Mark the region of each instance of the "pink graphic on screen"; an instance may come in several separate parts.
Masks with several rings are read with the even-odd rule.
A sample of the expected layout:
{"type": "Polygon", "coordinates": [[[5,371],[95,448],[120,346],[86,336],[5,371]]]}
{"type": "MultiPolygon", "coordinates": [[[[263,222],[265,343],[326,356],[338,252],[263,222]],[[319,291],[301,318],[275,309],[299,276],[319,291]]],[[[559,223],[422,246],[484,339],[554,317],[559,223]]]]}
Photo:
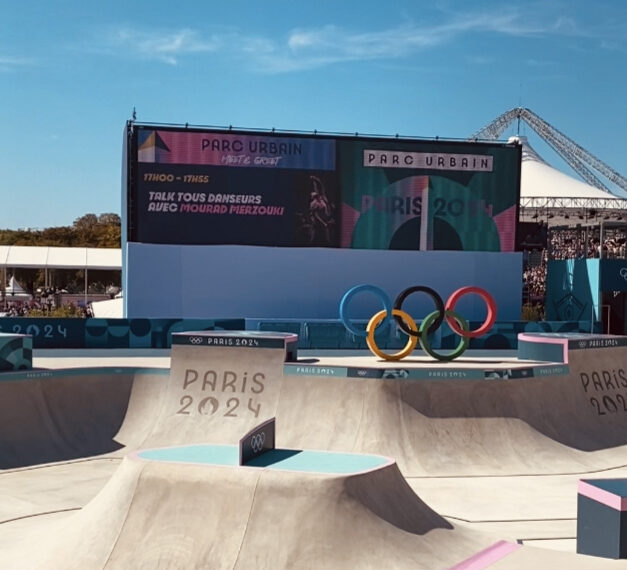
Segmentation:
{"type": "Polygon", "coordinates": [[[511,252],[515,250],[516,213],[516,206],[511,206],[511,207],[494,216],[493,219],[499,235],[501,247],[501,251],[506,252],[511,252]]]}
{"type": "Polygon", "coordinates": [[[335,170],[335,141],[331,139],[285,137],[266,135],[231,134],[218,132],[187,132],[159,130],[141,132],[138,151],[138,161],[146,163],[203,165],[235,167],[274,168],[285,168],[309,170],[335,170]]]}

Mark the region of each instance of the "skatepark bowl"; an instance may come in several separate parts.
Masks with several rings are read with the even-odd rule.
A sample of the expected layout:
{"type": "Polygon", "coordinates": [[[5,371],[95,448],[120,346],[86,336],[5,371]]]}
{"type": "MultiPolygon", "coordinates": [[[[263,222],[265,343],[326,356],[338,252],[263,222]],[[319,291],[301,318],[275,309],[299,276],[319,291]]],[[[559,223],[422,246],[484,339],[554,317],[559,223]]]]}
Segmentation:
{"type": "MultiPolygon", "coordinates": [[[[34,350],[32,370],[0,372],[0,567],[11,569],[295,568],[564,569],[627,568],[627,560],[577,554],[578,486],[605,479],[627,480],[627,338],[601,335],[521,334],[517,353],[469,351],[455,362],[437,362],[417,351],[400,362],[386,362],[364,352],[295,353],[294,334],[208,331],[174,334],[171,350],[34,350]],[[241,462],[242,437],[270,418],[276,418],[276,448],[261,451],[253,460],[241,462]]],[[[627,543],[624,512],[627,500],[618,496],[618,527],[605,529],[627,543]]],[[[595,506],[595,493],[587,493],[585,504],[595,506]]]]}

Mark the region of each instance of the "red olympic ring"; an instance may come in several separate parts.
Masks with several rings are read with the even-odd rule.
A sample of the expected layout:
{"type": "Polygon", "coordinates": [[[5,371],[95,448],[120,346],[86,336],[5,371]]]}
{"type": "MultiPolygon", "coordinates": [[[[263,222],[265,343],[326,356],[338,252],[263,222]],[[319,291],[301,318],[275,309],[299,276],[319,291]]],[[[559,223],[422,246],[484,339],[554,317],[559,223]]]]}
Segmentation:
{"type": "Polygon", "coordinates": [[[453,292],[447,301],[445,307],[445,311],[454,311],[457,303],[461,297],[467,294],[473,293],[478,295],[485,301],[488,313],[484,322],[481,326],[473,331],[464,331],[455,320],[455,319],[449,316],[445,317],[448,324],[452,331],[460,336],[470,338],[476,338],[484,334],[491,329],[496,319],[497,310],[495,302],[492,296],[482,288],[470,286],[465,286],[453,292]]]}

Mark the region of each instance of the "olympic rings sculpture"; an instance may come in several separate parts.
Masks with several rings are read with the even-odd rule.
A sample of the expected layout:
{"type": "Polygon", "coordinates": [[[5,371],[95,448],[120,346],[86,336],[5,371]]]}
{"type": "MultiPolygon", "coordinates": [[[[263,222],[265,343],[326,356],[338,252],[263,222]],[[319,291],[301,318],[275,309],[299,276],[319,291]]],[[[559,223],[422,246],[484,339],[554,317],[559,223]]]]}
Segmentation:
{"type": "Polygon", "coordinates": [[[393,303],[385,291],[379,287],[367,284],[353,286],[345,293],[340,303],[340,319],[349,332],[358,337],[365,337],[367,345],[373,354],[385,360],[392,361],[400,360],[413,352],[419,341],[423,350],[438,361],[451,361],[460,356],[467,348],[471,338],[479,337],[491,329],[496,319],[496,305],[493,297],[484,289],[471,286],[462,287],[453,292],[445,303],[436,291],[426,286],[412,286],[402,291],[393,303]],[[374,293],[382,303],[384,309],[374,314],[363,331],[355,327],[348,318],[348,305],[354,296],[364,292],[374,293]],[[397,326],[408,335],[408,342],[399,352],[391,354],[383,352],[378,346],[375,340],[375,328],[392,315],[397,326]],[[468,322],[454,310],[459,299],[468,294],[478,294],[487,306],[487,317],[480,327],[471,331],[468,322]],[[401,309],[406,298],[415,293],[425,293],[433,300],[436,310],[426,315],[419,327],[411,316],[401,309]],[[432,348],[429,336],[441,326],[445,320],[455,334],[461,339],[457,347],[449,354],[438,353],[432,348]]]}

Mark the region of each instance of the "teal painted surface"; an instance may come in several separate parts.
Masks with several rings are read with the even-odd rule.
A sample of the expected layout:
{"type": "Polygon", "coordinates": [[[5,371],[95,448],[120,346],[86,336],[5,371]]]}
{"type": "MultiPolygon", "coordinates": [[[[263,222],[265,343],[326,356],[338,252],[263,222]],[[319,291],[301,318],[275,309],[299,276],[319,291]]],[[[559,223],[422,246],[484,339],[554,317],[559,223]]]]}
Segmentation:
{"type": "MultiPolygon", "coordinates": [[[[277,449],[266,453],[246,465],[281,470],[303,472],[312,472],[332,474],[345,474],[356,473],[376,468],[387,464],[388,460],[384,457],[372,455],[351,454],[277,449]]],[[[239,459],[239,451],[237,446],[213,445],[196,445],[148,450],[138,452],[139,458],[156,461],[175,462],[214,465],[238,465],[239,459]]]]}
{"type": "Polygon", "coordinates": [[[548,343],[530,342],[519,340],[518,347],[518,358],[524,360],[530,360],[550,362],[564,362],[564,347],[562,344],[548,343]]]}
{"type": "Polygon", "coordinates": [[[622,498],[627,498],[627,479],[583,479],[582,481],[591,485],[618,496],[622,498]]]}
{"type": "Polygon", "coordinates": [[[601,284],[600,280],[601,276],[601,259],[586,259],[586,266],[588,282],[588,286],[592,299],[593,304],[592,309],[588,315],[584,315],[583,318],[593,318],[594,320],[598,320],[602,319],[601,308],[602,299],[601,296],[601,284]]]}
{"type": "Polygon", "coordinates": [[[546,317],[548,321],[581,321],[593,319],[597,322],[600,318],[600,259],[595,259],[549,260],[547,274],[546,307],[546,317]]]}
{"type": "Polygon", "coordinates": [[[275,450],[266,453],[252,461],[247,465],[266,467],[283,470],[306,472],[318,472],[330,474],[343,474],[356,473],[380,467],[389,461],[381,456],[353,454],[331,453],[312,451],[303,451],[292,454],[282,454],[282,450],[275,450]]]}

